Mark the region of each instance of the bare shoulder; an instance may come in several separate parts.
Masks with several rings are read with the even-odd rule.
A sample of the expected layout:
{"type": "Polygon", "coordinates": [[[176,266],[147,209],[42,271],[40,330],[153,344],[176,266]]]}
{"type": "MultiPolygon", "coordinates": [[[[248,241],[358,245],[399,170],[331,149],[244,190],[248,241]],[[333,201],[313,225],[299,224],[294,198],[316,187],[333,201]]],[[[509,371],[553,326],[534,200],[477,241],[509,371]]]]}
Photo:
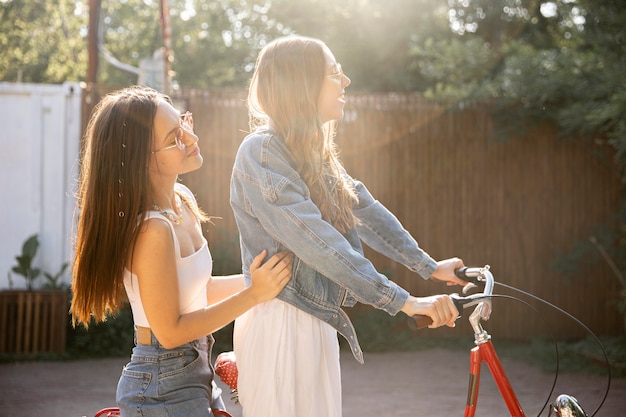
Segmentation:
{"type": "Polygon", "coordinates": [[[133,251],[133,265],[137,267],[144,263],[157,264],[173,258],[174,250],[174,242],[171,227],[167,220],[159,218],[150,218],[143,222],[133,251]]]}

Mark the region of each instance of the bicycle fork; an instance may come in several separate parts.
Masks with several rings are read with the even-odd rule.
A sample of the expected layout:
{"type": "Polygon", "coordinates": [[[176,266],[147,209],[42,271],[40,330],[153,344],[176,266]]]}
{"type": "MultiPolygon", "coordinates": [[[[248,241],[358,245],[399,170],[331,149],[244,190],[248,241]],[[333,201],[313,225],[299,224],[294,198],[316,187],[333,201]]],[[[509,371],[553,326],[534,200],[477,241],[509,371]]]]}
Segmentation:
{"type": "Polygon", "coordinates": [[[483,361],[487,363],[491,373],[511,416],[512,417],[524,417],[525,415],[522,409],[511,385],[505,373],[491,341],[489,340],[481,343],[472,349],[470,353],[470,376],[467,400],[464,417],[474,417],[476,409],[478,397],[480,378],[481,365],[483,361]]]}
{"type": "Polygon", "coordinates": [[[474,417],[478,399],[480,376],[482,362],[486,362],[503,399],[509,411],[511,417],[525,417],[524,413],[493,346],[490,335],[483,329],[480,323],[481,319],[488,319],[491,311],[491,303],[490,302],[481,302],[470,316],[470,322],[474,331],[476,345],[470,352],[470,377],[468,389],[468,394],[464,417],[474,417]]]}

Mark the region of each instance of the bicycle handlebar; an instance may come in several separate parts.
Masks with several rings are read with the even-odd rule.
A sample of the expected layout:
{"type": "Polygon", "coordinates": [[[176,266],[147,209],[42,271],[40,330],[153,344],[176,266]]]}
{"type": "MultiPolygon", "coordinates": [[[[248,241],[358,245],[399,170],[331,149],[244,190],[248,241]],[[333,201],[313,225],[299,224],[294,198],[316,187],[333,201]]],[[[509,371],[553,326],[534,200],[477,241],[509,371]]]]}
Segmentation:
{"type": "MultiPolygon", "coordinates": [[[[488,320],[491,310],[491,296],[493,291],[494,281],[493,276],[489,270],[489,264],[482,267],[463,267],[455,270],[455,275],[469,283],[463,289],[464,295],[472,288],[476,287],[477,282],[485,282],[485,287],[482,292],[473,294],[468,296],[461,296],[455,293],[449,295],[459,313],[460,318],[464,309],[472,306],[481,304],[488,308],[481,308],[480,315],[483,320],[488,320]]],[[[426,315],[415,315],[410,317],[408,322],[409,326],[412,330],[417,330],[428,326],[432,323],[432,319],[426,315]]]]}

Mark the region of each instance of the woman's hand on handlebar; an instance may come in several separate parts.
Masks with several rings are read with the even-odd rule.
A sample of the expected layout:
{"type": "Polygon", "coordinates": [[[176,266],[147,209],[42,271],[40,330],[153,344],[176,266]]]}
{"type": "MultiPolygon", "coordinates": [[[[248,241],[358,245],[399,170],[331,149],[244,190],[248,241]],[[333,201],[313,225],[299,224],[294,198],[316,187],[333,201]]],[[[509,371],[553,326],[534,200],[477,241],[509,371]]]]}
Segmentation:
{"type": "Polygon", "coordinates": [[[459,316],[459,312],[448,295],[436,295],[425,297],[415,297],[410,295],[401,310],[410,317],[417,315],[430,317],[433,322],[427,326],[431,329],[445,325],[449,327],[455,327],[455,321],[459,316]]]}
{"type": "Polygon", "coordinates": [[[434,280],[445,281],[448,286],[457,285],[465,286],[468,282],[455,275],[455,271],[465,266],[462,259],[455,257],[453,258],[446,259],[437,262],[438,266],[431,276],[430,279],[434,280]]]}

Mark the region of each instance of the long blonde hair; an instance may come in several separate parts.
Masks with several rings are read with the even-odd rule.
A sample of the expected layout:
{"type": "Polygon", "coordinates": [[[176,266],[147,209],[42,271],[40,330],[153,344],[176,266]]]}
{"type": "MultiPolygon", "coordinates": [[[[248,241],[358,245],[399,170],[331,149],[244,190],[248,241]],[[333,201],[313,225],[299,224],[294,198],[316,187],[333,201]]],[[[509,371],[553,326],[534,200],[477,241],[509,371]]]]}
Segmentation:
{"type": "Polygon", "coordinates": [[[355,227],[357,221],[353,214],[352,209],[357,200],[352,184],[343,175],[344,169],[339,159],[335,141],[336,129],[336,122],[332,121],[322,124],[319,118],[318,99],[326,72],[325,44],[319,40],[300,36],[290,36],[275,40],[266,46],[259,55],[251,82],[247,102],[249,111],[251,131],[267,124],[271,120],[272,126],[282,138],[295,159],[295,168],[308,187],[312,198],[320,210],[324,219],[330,222],[340,232],[345,233],[355,227]]]}
{"type": "MultiPolygon", "coordinates": [[[[130,264],[132,253],[148,204],[152,200],[149,176],[149,163],[152,148],[154,119],[160,103],[171,102],[168,97],[152,89],[134,86],[108,94],[94,108],[85,133],[85,144],[82,156],[76,207],[77,225],[75,244],[75,256],[72,267],[72,294],[71,312],[74,325],[81,323],[87,328],[92,320],[97,322],[106,320],[107,315],[117,312],[126,296],[123,281],[124,267],[130,264]]],[[[207,220],[205,214],[181,195],[185,202],[201,221],[207,220]]]]}

